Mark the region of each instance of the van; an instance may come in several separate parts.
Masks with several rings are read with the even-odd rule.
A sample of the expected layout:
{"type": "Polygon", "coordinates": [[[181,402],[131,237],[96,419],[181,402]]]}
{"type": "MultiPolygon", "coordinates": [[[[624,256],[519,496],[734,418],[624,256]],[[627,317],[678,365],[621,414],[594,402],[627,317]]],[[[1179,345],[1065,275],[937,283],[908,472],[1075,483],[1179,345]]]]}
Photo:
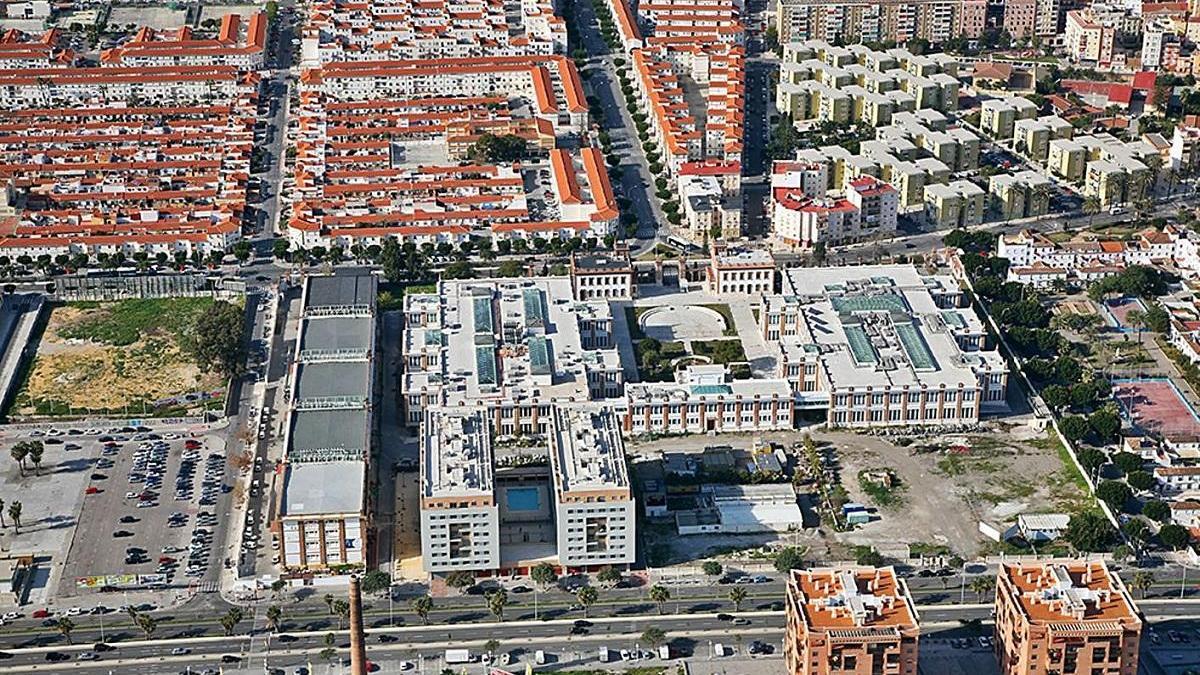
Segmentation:
{"type": "Polygon", "coordinates": [[[468,649],[450,649],[445,651],[445,662],[448,664],[460,664],[471,663],[473,660],[468,649]]]}
{"type": "Polygon", "coordinates": [[[605,646],[600,646],[598,649],[598,658],[600,662],[605,663],[610,662],[611,657],[609,649],[605,646]]]}
{"type": "Polygon", "coordinates": [[[540,665],[546,663],[546,653],[542,650],[537,650],[535,653],[535,662],[540,665]]]}

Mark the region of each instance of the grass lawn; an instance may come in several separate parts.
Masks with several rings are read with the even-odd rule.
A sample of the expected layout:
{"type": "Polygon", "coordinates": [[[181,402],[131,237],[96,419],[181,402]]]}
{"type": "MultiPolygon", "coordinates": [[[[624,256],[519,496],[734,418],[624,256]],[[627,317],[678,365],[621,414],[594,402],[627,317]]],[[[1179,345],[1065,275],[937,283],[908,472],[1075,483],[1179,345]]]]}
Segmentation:
{"type": "Polygon", "coordinates": [[[692,341],[692,349],[694,354],[711,358],[715,364],[727,364],[747,361],[744,349],[740,340],[736,339],[726,340],[692,341]]]}
{"type": "Polygon", "coordinates": [[[631,340],[638,341],[646,337],[638,321],[641,314],[651,308],[645,307],[625,306],[625,316],[631,340]]]}
{"type": "Polygon", "coordinates": [[[646,364],[644,358],[648,346],[653,344],[653,341],[641,340],[634,344],[635,353],[637,357],[639,379],[644,382],[669,382],[674,380],[674,373],[671,366],[672,360],[686,355],[686,351],[682,342],[662,342],[657,356],[651,364],[646,364]]]}
{"type": "MultiPolygon", "coordinates": [[[[132,345],[146,334],[165,330],[177,339],[192,325],[194,318],[211,306],[215,300],[208,298],[163,298],[159,299],[128,299],[106,306],[107,311],[97,312],[59,330],[59,335],[67,339],[79,339],[117,346],[132,345]]],[[[68,307],[83,310],[99,310],[103,306],[98,302],[67,303],[68,307]]]]}

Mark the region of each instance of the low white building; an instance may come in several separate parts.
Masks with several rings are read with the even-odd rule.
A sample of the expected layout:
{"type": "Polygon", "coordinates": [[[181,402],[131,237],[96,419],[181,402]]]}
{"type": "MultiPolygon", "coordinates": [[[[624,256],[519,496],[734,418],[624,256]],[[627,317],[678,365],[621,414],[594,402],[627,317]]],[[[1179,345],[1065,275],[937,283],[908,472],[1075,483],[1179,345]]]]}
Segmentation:
{"type": "Polygon", "coordinates": [[[803,525],[803,513],[798,505],[795,489],[788,483],[745,485],[725,485],[707,484],[700,487],[699,508],[677,513],[676,524],[679,535],[707,533],[741,534],[763,532],[784,532],[800,529],[803,525]]]}

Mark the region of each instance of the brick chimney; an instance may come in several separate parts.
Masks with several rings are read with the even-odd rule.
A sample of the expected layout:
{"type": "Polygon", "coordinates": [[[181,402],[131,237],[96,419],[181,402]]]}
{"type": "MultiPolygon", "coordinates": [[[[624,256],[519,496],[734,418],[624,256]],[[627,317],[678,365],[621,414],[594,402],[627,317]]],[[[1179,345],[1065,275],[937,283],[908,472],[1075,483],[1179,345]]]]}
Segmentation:
{"type": "Polygon", "coordinates": [[[361,592],[357,576],[351,576],[349,588],[350,626],[350,675],[367,675],[368,669],[365,648],[366,641],[363,626],[361,592]]]}

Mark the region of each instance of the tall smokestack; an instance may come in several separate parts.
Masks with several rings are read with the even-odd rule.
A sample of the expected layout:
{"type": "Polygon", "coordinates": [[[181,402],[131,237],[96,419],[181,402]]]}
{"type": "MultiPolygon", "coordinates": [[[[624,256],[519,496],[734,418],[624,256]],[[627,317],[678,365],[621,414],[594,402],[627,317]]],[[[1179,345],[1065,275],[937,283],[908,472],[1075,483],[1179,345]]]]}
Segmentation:
{"type": "Polygon", "coordinates": [[[366,641],[363,627],[361,593],[357,576],[351,576],[349,589],[350,623],[350,675],[367,675],[368,669],[365,648],[366,641]]]}

